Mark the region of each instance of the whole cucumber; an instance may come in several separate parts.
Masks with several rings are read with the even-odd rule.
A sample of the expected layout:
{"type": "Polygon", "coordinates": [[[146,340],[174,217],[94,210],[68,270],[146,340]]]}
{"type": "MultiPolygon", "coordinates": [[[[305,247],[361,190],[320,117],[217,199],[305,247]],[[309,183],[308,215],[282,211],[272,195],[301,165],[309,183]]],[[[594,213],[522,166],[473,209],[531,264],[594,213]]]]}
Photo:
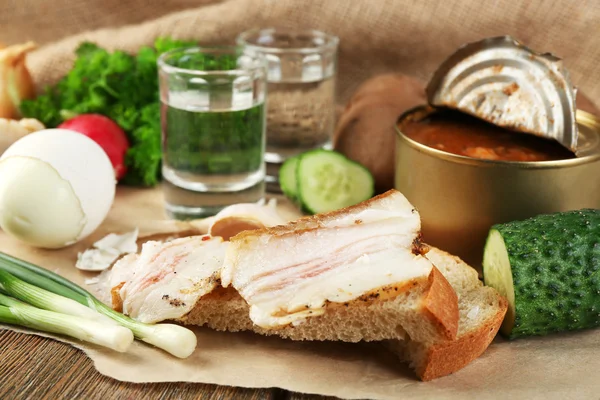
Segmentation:
{"type": "Polygon", "coordinates": [[[538,216],[526,220],[496,225],[491,228],[484,251],[483,271],[485,284],[495,288],[508,299],[509,309],[501,329],[502,333],[510,338],[589,328],[600,326],[600,210],[592,209],[579,210],[538,216]]]}

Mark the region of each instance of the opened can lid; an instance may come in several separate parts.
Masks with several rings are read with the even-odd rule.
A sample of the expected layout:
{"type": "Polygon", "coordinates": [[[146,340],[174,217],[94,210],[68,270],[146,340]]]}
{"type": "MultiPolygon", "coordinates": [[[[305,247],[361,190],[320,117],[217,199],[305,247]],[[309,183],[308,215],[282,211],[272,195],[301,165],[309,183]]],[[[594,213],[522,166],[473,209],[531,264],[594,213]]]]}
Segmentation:
{"type": "Polygon", "coordinates": [[[432,106],[452,108],[487,121],[501,127],[556,140],[565,147],[576,153],[578,145],[578,129],[576,119],[576,90],[571,83],[568,71],[564,67],[560,59],[548,53],[543,54],[535,52],[509,36],[500,36],[464,45],[442,63],[427,86],[428,101],[432,106]]]}

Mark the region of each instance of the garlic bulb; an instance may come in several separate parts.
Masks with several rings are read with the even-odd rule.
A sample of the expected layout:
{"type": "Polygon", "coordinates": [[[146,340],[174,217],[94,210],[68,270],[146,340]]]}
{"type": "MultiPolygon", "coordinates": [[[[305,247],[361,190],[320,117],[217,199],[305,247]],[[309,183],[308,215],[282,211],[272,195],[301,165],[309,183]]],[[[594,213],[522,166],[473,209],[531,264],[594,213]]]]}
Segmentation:
{"type": "Polygon", "coordinates": [[[19,106],[21,100],[32,98],[35,94],[35,90],[33,82],[25,63],[26,54],[37,46],[32,42],[14,45],[0,49],[0,118],[10,118],[15,119],[20,117],[19,106]]]}
{"type": "Polygon", "coordinates": [[[225,240],[229,240],[230,238],[243,231],[257,229],[279,225],[287,222],[278,212],[276,206],[276,202],[273,198],[267,205],[245,203],[232,205],[225,208],[215,215],[213,220],[209,228],[209,234],[212,236],[220,236],[225,240]]]}
{"type": "Polygon", "coordinates": [[[35,119],[27,119],[15,120],[3,118],[0,118],[0,155],[14,143],[23,137],[31,133],[45,129],[45,126],[39,121],[35,119]]]}

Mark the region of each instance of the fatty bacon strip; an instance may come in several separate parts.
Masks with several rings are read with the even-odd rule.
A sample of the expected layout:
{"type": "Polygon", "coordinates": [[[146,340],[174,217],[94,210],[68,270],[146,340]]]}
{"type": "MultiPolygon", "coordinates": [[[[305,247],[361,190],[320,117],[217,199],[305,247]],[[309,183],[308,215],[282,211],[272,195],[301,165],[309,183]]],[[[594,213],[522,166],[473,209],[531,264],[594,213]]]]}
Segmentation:
{"type": "Polygon", "coordinates": [[[420,241],[420,218],[418,213],[402,194],[395,190],[357,205],[336,212],[304,218],[284,226],[243,232],[232,238],[221,274],[221,284],[225,287],[232,285],[250,306],[250,318],[258,326],[269,328],[300,323],[306,318],[324,314],[327,302],[346,303],[382,288],[403,283],[418,278],[426,278],[432,270],[432,263],[423,256],[420,241]]]}
{"type": "Polygon", "coordinates": [[[199,298],[213,290],[219,283],[219,277],[228,243],[220,237],[211,237],[206,235],[181,238],[166,242],[151,241],[144,243],[140,255],[131,254],[119,260],[113,268],[110,278],[111,292],[114,306],[118,307],[120,302],[123,313],[144,323],[153,323],[169,319],[176,319],[188,313],[195,305],[199,298]]]}
{"type": "Polygon", "coordinates": [[[200,298],[220,285],[224,287],[232,286],[250,306],[250,318],[256,325],[268,329],[301,322],[306,318],[323,314],[328,302],[345,303],[387,287],[398,286],[414,279],[427,279],[434,265],[422,255],[424,251],[420,243],[420,218],[418,213],[403,195],[396,191],[391,191],[352,207],[331,213],[303,218],[285,225],[245,231],[225,242],[219,237],[201,236],[178,239],[168,242],[146,242],[139,255],[130,255],[119,261],[112,272],[111,281],[113,305],[132,317],[144,322],[154,322],[182,317],[192,309],[200,298]]]}

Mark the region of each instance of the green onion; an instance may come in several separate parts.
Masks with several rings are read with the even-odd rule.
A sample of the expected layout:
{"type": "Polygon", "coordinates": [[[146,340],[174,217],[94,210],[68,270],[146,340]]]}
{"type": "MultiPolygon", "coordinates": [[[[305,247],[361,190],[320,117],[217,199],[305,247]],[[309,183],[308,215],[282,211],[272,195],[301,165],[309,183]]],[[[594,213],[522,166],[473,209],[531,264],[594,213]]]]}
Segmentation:
{"type": "Polygon", "coordinates": [[[74,300],[82,304],[86,305],[85,297],[76,291],[65,285],[55,278],[55,276],[70,283],[71,282],[45,269],[41,268],[22,260],[15,258],[4,253],[0,252],[0,269],[8,272],[26,282],[54,293],[74,300]]]}
{"type": "Polygon", "coordinates": [[[0,268],[0,287],[9,295],[36,307],[42,309],[89,319],[94,320],[101,323],[116,324],[116,322],[106,316],[71,299],[45,290],[23,281],[0,268]]]}
{"type": "Polygon", "coordinates": [[[112,319],[122,326],[131,330],[136,338],[160,348],[179,358],[185,358],[192,354],[196,347],[197,341],[196,335],[190,330],[175,324],[157,324],[153,325],[141,323],[113,310],[84,289],[72,282],[50,271],[35,265],[0,252],[0,271],[5,271],[23,281],[40,288],[75,301],[112,319]]]}
{"type": "Polygon", "coordinates": [[[22,326],[46,332],[65,335],[112,349],[119,352],[125,352],[133,342],[134,338],[130,330],[118,325],[107,325],[83,318],[39,309],[27,304],[4,295],[0,293],[0,322],[9,324],[22,326]]]}

